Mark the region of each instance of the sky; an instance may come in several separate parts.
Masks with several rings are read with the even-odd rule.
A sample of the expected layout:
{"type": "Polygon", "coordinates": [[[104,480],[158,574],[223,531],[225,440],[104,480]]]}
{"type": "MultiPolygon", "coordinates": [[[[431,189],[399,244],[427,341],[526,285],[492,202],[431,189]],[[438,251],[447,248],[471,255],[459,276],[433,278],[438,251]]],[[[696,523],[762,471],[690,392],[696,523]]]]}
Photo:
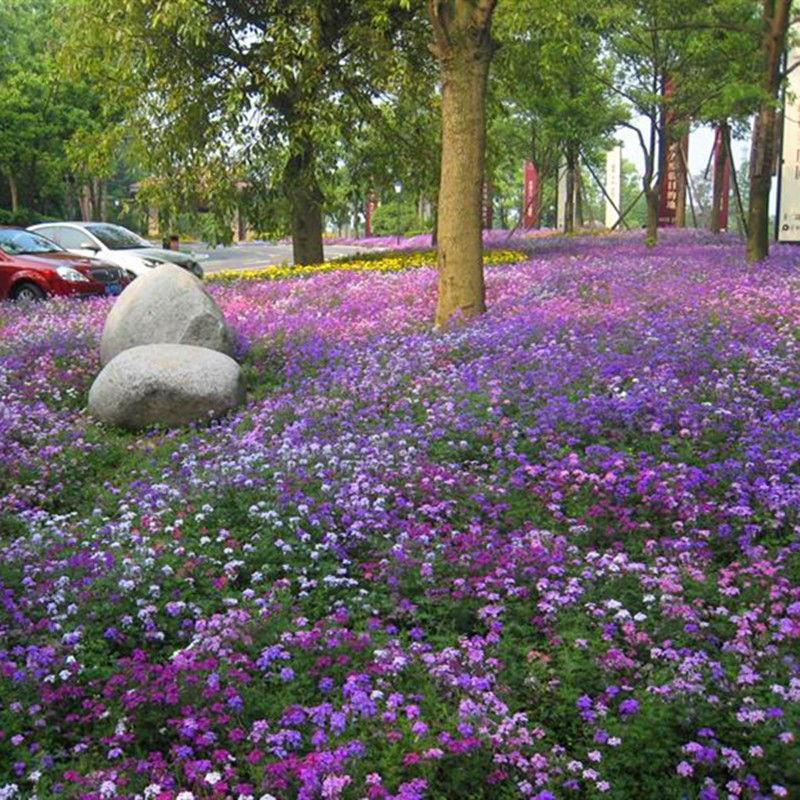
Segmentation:
{"type": "MultiPolygon", "coordinates": [[[[690,134],[689,149],[689,159],[690,173],[695,176],[704,172],[708,164],[714,141],[714,130],[708,126],[699,127],[690,134]]],[[[643,172],[644,162],[637,135],[628,128],[620,128],[615,134],[623,146],[623,157],[635,164],[640,173],[643,172]]],[[[737,169],[749,158],[749,140],[733,140],[732,145],[732,151],[737,169]]],[[[648,130],[644,126],[641,131],[646,134],[648,130]]]]}

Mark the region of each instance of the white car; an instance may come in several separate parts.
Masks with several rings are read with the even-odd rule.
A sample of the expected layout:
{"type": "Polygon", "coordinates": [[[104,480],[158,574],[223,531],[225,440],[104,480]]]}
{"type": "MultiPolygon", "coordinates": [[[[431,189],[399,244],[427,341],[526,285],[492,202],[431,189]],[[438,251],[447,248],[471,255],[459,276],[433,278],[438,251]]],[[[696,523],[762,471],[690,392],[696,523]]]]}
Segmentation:
{"type": "Polygon", "coordinates": [[[186,269],[199,278],[203,278],[203,269],[190,255],[176,251],[153,247],[149,242],[131,231],[119,225],[102,222],[57,222],[36,224],[28,228],[55,242],[68,251],[77,255],[100,258],[104,261],[117,265],[137,276],[141,275],[165,262],[171,262],[186,269]]]}

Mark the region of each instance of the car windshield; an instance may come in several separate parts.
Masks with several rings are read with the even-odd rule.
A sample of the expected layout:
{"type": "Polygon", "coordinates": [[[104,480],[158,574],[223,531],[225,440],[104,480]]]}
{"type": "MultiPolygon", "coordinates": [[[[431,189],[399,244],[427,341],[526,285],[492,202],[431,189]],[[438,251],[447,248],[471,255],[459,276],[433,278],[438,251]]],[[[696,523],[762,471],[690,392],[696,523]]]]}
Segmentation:
{"type": "Polygon", "coordinates": [[[120,226],[107,224],[86,225],[86,229],[98,239],[105,246],[111,250],[118,250],[151,247],[152,245],[136,234],[120,226]]]}
{"type": "Polygon", "coordinates": [[[0,229],[0,247],[7,255],[24,255],[46,253],[63,252],[63,248],[42,236],[26,230],[6,229],[0,229]]]}

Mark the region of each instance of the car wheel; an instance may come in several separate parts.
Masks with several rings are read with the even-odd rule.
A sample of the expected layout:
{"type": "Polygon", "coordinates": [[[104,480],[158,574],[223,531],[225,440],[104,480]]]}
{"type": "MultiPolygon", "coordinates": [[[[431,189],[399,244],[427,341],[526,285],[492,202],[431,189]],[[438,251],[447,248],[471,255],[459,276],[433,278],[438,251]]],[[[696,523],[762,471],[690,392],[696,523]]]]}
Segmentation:
{"type": "Polygon", "coordinates": [[[12,292],[11,299],[15,301],[25,303],[42,301],[46,296],[45,292],[40,287],[33,283],[29,282],[23,282],[16,286],[12,292]]]}

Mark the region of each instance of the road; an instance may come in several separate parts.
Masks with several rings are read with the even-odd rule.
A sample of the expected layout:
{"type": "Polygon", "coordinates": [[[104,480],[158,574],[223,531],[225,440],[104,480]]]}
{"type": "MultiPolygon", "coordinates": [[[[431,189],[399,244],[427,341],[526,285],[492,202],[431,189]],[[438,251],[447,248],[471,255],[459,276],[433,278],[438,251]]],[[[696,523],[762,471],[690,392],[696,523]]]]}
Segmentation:
{"type": "MultiPolygon", "coordinates": [[[[181,245],[181,250],[191,251],[195,256],[206,272],[234,269],[252,269],[261,267],[293,263],[291,245],[258,242],[236,244],[229,247],[210,248],[198,244],[181,245]]],[[[325,260],[329,260],[363,251],[363,247],[339,245],[325,245],[324,250],[325,260]]]]}

